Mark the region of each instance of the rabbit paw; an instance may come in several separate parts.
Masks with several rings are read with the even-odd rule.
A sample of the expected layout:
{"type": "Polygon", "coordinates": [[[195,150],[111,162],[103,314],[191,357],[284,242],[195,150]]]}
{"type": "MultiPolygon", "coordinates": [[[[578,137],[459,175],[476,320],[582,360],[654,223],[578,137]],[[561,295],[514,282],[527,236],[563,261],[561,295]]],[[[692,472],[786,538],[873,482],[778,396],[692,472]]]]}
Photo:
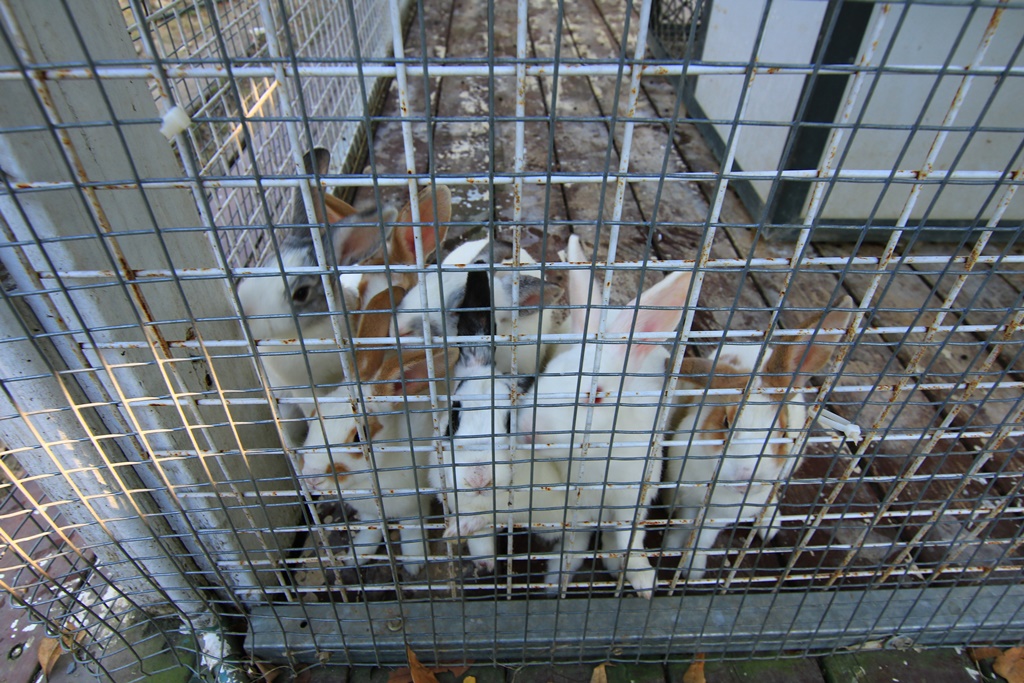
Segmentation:
{"type": "Polygon", "coordinates": [[[640,597],[650,600],[652,599],[656,581],[656,573],[653,568],[648,570],[637,570],[627,572],[627,580],[640,597]]]}
{"type": "Polygon", "coordinates": [[[681,574],[688,579],[701,579],[706,572],[707,562],[707,555],[699,551],[691,551],[688,561],[684,560],[685,564],[680,566],[681,574]]]}

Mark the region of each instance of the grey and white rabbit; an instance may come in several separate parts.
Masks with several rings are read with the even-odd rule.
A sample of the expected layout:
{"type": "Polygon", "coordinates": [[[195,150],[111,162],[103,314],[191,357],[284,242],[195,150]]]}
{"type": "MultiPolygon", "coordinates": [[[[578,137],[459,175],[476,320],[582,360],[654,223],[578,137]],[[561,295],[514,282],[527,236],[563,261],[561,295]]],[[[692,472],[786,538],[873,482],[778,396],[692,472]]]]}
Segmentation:
{"type": "MultiPolygon", "coordinates": [[[[562,480],[570,485],[565,521],[614,523],[618,527],[601,532],[601,547],[608,555],[603,562],[613,573],[622,570],[621,555],[628,554],[624,576],[641,597],[652,597],[656,574],[644,552],[644,522],[661,476],[662,465],[660,453],[651,453],[649,446],[658,413],[658,394],[663,388],[669,354],[661,343],[624,340],[604,343],[590,341],[568,347],[552,359],[518,409],[518,426],[524,440],[564,447],[536,450],[535,460],[555,463],[562,471],[562,480]],[[596,393],[590,394],[596,354],[601,350],[596,393]],[[653,392],[655,396],[621,396],[620,392],[653,392]]],[[[619,334],[661,332],[674,333],[681,318],[689,286],[690,272],[674,272],[622,309],[608,312],[607,333],[619,334]]],[[[577,334],[597,335],[601,310],[597,282],[589,299],[592,270],[572,270],[569,274],[569,302],[571,331],[577,334]]],[[[566,580],[579,568],[590,539],[589,531],[560,532],[562,555],[549,563],[548,584],[566,580]]],[[[589,263],[578,237],[573,234],[567,246],[570,262],[589,263]]]]}
{"type": "MultiPolygon", "coordinates": [[[[273,253],[263,267],[278,268],[278,272],[265,276],[247,276],[238,284],[238,296],[252,333],[258,340],[285,340],[289,344],[266,352],[263,359],[270,386],[289,396],[324,395],[345,378],[339,348],[335,343],[307,347],[306,354],[300,353],[296,339],[336,339],[321,274],[295,274],[293,269],[317,266],[314,238],[301,202],[297,202],[293,225],[280,242],[279,258],[273,253]]],[[[415,264],[413,225],[401,224],[392,229],[385,243],[381,238],[381,225],[364,225],[378,222],[373,212],[359,213],[348,204],[313,187],[313,206],[318,223],[328,236],[337,266],[367,265],[396,264],[415,264]]],[[[382,271],[342,273],[334,288],[334,310],[358,311],[388,286],[387,275],[382,271]]],[[[436,186],[437,204],[435,209],[431,188],[425,188],[419,197],[424,251],[429,256],[436,245],[434,229],[429,225],[436,218],[441,224],[438,238],[443,239],[451,213],[450,193],[445,186],[436,186]]],[[[330,156],[326,149],[317,148],[304,157],[306,173],[327,174],[330,156]]],[[[411,221],[411,208],[407,205],[401,212],[387,211],[381,217],[384,223],[411,221]]],[[[406,289],[415,284],[415,273],[394,272],[391,282],[406,289]]],[[[309,417],[313,409],[310,404],[297,412],[309,417]]]]}
{"type": "MultiPolygon", "coordinates": [[[[511,520],[515,523],[561,523],[565,499],[562,469],[555,463],[544,459],[532,460],[528,450],[515,450],[518,442],[514,433],[513,396],[518,390],[518,381],[500,373],[495,364],[490,343],[462,347],[451,377],[455,387],[451,402],[450,444],[442,450],[443,467],[430,469],[431,486],[442,491],[437,496],[449,512],[444,538],[465,538],[476,566],[483,571],[493,571],[495,563],[495,533],[511,520]]],[[[467,274],[463,300],[457,318],[458,336],[489,336],[493,334],[492,298],[489,273],[483,271],[472,271],[467,274]]],[[[559,533],[541,534],[553,542],[558,539],[559,533]]]]}
{"type": "MultiPolygon", "coordinates": [[[[802,461],[802,454],[793,451],[794,443],[804,428],[807,412],[804,394],[792,392],[806,387],[811,376],[820,373],[829,363],[843,333],[825,332],[782,338],[770,344],[759,367],[755,368],[761,345],[724,345],[715,363],[709,359],[687,358],[682,362],[681,374],[694,376],[681,382],[689,388],[738,389],[742,394],[708,394],[680,411],[672,440],[686,442],[666,448],[666,482],[679,487],[664,489],[673,519],[696,520],[702,508],[706,514],[694,544],[689,528],[675,528],[666,534],[664,548],[673,550],[694,547],[682,572],[693,579],[705,574],[708,554],[720,531],[742,520],[762,518],[758,532],[770,542],[782,527],[778,517],[778,501],[771,498],[775,482],[786,482],[802,461]],[[762,393],[766,389],[782,389],[787,393],[762,393]]],[[[815,330],[845,330],[851,319],[852,299],[845,297],[835,310],[810,317],[797,328],[815,330]]]]}

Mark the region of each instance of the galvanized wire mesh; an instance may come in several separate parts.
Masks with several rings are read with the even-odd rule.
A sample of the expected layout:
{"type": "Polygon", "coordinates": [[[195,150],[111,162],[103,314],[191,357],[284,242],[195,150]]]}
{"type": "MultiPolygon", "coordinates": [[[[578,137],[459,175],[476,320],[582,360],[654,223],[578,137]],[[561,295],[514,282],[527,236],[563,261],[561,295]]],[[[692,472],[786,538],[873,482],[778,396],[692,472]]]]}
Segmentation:
{"type": "Polygon", "coordinates": [[[1024,6],[1014,2],[934,3],[731,3],[504,3],[126,2],[93,15],[70,3],[2,3],[2,143],[5,290],[0,378],[3,384],[4,587],[94,667],[127,679],[222,657],[353,663],[402,661],[407,643],[431,661],[676,661],[696,652],[738,658],[825,651],[900,637],[920,645],[1015,642],[1021,636],[1020,548],[1021,324],[1021,55],[1024,6]],[[35,12],[52,17],[56,28],[39,33],[35,12]],[[244,653],[225,646],[245,634],[244,653]],[[175,129],[174,107],[191,118],[175,129]],[[351,149],[365,136],[366,160],[351,149]]]}

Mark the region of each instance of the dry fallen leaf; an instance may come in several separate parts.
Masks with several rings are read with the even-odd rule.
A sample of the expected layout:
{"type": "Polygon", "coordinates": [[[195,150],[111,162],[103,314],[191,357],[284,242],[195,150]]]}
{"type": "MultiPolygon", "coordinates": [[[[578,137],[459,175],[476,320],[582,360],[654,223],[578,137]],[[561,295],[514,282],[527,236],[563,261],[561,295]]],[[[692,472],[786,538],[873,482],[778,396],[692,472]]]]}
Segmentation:
{"type": "Polygon", "coordinates": [[[52,638],[47,637],[43,640],[38,649],[38,661],[45,677],[48,678],[63,651],[61,647],[61,638],[56,637],[52,638]]]}
{"type": "Polygon", "coordinates": [[[476,683],[476,677],[474,676],[467,676],[463,679],[462,683],[476,683]]]}
{"type": "MultiPolygon", "coordinates": [[[[471,668],[467,665],[458,666],[442,665],[431,667],[427,667],[421,664],[413,651],[407,647],[407,657],[410,663],[410,667],[403,667],[392,672],[388,678],[388,683],[432,683],[436,682],[435,674],[450,672],[454,677],[459,678],[471,668]],[[417,678],[415,672],[417,668],[422,672],[426,672],[429,678],[417,678]]],[[[473,681],[475,683],[475,677],[471,677],[473,681]]]]}
{"type": "Polygon", "coordinates": [[[969,648],[968,653],[971,659],[976,662],[984,660],[997,658],[1003,653],[999,648],[991,647],[978,647],[976,648],[969,648]]]}
{"type": "MultiPolygon", "coordinates": [[[[414,679],[408,667],[403,667],[393,671],[389,676],[388,683],[414,683],[414,679]]],[[[467,666],[440,666],[438,667],[426,667],[426,669],[434,674],[449,672],[456,678],[460,677],[470,668],[467,666]]],[[[471,678],[475,681],[475,677],[467,677],[464,683],[471,678]]]]}
{"type": "Polygon", "coordinates": [[[259,680],[265,683],[273,683],[280,675],[283,671],[283,667],[270,663],[256,660],[255,665],[259,672],[259,680]]]}
{"type": "Polygon", "coordinates": [[[429,669],[421,664],[412,649],[407,646],[407,655],[410,672],[412,677],[413,683],[438,683],[434,673],[429,669]]]}
{"type": "Polygon", "coordinates": [[[596,666],[592,674],[590,683],[607,683],[606,662],[596,666]]]}
{"type": "Polygon", "coordinates": [[[704,672],[704,655],[701,653],[697,653],[693,662],[686,671],[683,676],[682,683],[706,683],[704,672]]]}
{"type": "Polygon", "coordinates": [[[1024,683],[1024,648],[1019,647],[1008,649],[998,656],[993,664],[993,670],[1005,679],[1009,683],[1024,683]]]}

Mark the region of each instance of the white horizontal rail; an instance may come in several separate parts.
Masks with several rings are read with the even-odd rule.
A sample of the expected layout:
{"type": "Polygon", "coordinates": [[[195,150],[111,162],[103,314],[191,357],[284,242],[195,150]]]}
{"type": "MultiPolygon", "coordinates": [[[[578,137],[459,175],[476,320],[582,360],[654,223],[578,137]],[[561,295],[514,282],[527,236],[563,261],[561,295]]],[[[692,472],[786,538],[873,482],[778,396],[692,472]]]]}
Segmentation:
{"type": "MultiPolygon", "coordinates": [[[[534,334],[521,334],[514,338],[510,335],[495,335],[491,337],[468,336],[434,337],[428,340],[421,337],[402,337],[403,346],[408,349],[439,348],[447,344],[495,342],[499,345],[522,345],[542,338],[534,334]]],[[[857,331],[865,336],[925,334],[931,331],[988,334],[1012,329],[1010,325],[1000,324],[987,324],[965,325],[956,324],[935,327],[915,326],[895,326],[873,327],[857,331]]],[[[718,340],[741,341],[745,339],[762,340],[764,331],[756,329],[722,331],[718,330],[693,331],[689,336],[693,340],[718,340]]],[[[145,348],[143,341],[83,343],[81,348],[119,350],[145,348]]],[[[394,344],[394,337],[367,338],[353,339],[346,342],[346,347],[370,348],[394,344]]],[[[670,343],[676,338],[665,332],[644,332],[632,335],[632,339],[637,342],[670,343]]],[[[249,348],[248,341],[241,339],[222,339],[202,342],[203,348],[249,348]]],[[[256,343],[257,348],[296,348],[296,341],[289,339],[258,339],[256,343]]],[[[569,333],[543,334],[544,342],[569,344],[580,341],[580,335],[569,333]]],[[[336,341],[328,338],[303,338],[303,344],[309,347],[327,347],[336,346],[336,341]]],[[[601,337],[601,341],[612,342],[624,342],[630,337],[624,333],[609,333],[601,337]]],[[[167,340],[168,348],[196,348],[194,342],[182,340],[167,340]]],[[[794,334],[786,330],[777,330],[772,336],[794,334]]],[[[587,335],[586,339],[593,341],[598,339],[595,335],[587,335]]],[[[926,346],[938,346],[939,342],[929,342],[926,346]]],[[[115,363],[111,363],[112,367],[121,367],[115,363]]],[[[908,340],[912,346],[915,340],[908,340]]]]}
{"type": "MultiPolygon", "coordinates": [[[[882,183],[901,182],[917,184],[928,182],[937,184],[946,183],[1022,185],[1024,181],[1024,172],[1005,173],[997,170],[965,170],[863,169],[843,169],[822,171],[812,169],[712,172],[688,172],[656,174],[606,172],[587,174],[551,174],[498,175],[475,174],[446,176],[439,174],[411,179],[419,185],[428,186],[433,178],[444,184],[478,186],[482,183],[497,185],[510,185],[518,182],[535,185],[597,184],[621,180],[630,183],[661,183],[671,181],[752,180],[807,179],[868,180],[882,183]]],[[[11,183],[15,189],[26,191],[63,190],[85,187],[96,190],[192,189],[197,181],[156,179],[137,182],[126,179],[122,181],[77,183],[65,181],[22,181],[11,183]]],[[[305,178],[291,177],[232,178],[215,176],[211,178],[201,177],[200,182],[205,189],[258,188],[301,188],[306,182],[305,178]]],[[[321,176],[322,184],[327,188],[368,187],[406,187],[410,181],[408,175],[382,175],[372,176],[359,174],[348,176],[321,176]]],[[[741,120],[742,125],[758,125],[755,121],[741,120]]]]}
{"type": "MultiPolygon", "coordinates": [[[[817,69],[806,64],[778,63],[760,63],[752,72],[762,75],[849,75],[857,72],[954,76],[971,75],[997,78],[1024,76],[1024,67],[1014,67],[923,64],[887,64],[883,66],[843,65],[828,65],[817,69]]],[[[27,65],[26,72],[43,80],[74,80],[155,78],[158,70],[152,66],[55,67],[51,65],[27,65]]],[[[194,65],[177,62],[164,62],[162,70],[168,78],[273,78],[277,67],[273,65],[232,65],[230,77],[227,68],[218,62],[207,65],[194,65]]],[[[499,64],[434,64],[424,67],[421,60],[402,61],[402,66],[411,77],[423,78],[424,70],[429,78],[460,76],[516,76],[517,67],[514,60],[510,58],[499,64]]],[[[286,76],[303,78],[372,77],[395,78],[398,70],[395,66],[368,62],[360,67],[350,63],[301,65],[296,69],[286,62],[283,69],[286,76]]],[[[531,63],[526,65],[526,76],[588,76],[631,77],[635,71],[629,64],[621,65],[616,59],[602,63],[575,64],[531,63]]],[[[746,75],[750,69],[746,63],[654,63],[647,61],[640,68],[640,77],[689,75],[746,75]]],[[[0,80],[22,80],[24,76],[18,69],[0,69],[0,80]]]]}
{"type": "MultiPolygon", "coordinates": [[[[631,528],[635,525],[651,529],[660,529],[686,525],[693,521],[685,518],[651,519],[641,521],[627,520],[604,520],[600,521],[580,520],[574,525],[580,528],[601,529],[631,528]]],[[[895,520],[906,520],[930,515],[933,511],[926,509],[889,510],[883,518],[895,520]]],[[[848,510],[840,513],[829,513],[823,517],[828,520],[873,520],[873,512],[848,510]]],[[[875,543],[869,541],[854,546],[840,542],[808,547],[824,550],[881,547],[891,547],[891,542],[875,543]]],[[[530,523],[516,522],[510,527],[520,530],[560,530],[565,528],[562,523],[534,522],[530,523]]],[[[361,523],[354,520],[343,524],[322,523],[324,529],[343,531],[371,527],[380,523],[368,522],[361,523]]],[[[394,524],[393,528],[436,530],[445,528],[445,524],[436,522],[394,524]]],[[[716,523],[730,526],[735,523],[752,521],[754,517],[740,517],[716,518],[708,516],[704,520],[710,524],[716,523]]],[[[942,512],[945,517],[970,517],[978,514],[977,510],[957,508],[948,508],[942,512]]],[[[792,515],[780,514],[777,519],[781,522],[804,522],[807,515],[792,515]]],[[[680,550],[649,550],[651,556],[679,554],[680,550]]],[[[199,492],[184,492],[183,497],[209,497],[213,494],[199,492]]],[[[1024,507],[1005,508],[1006,514],[1018,514],[1024,511],[1024,507]]],[[[293,529],[282,528],[281,531],[302,531],[307,527],[297,527],[293,529]]],[[[1003,543],[1010,543],[1013,539],[998,539],[1003,543]]],[[[524,558],[525,554],[517,554],[516,558],[524,558]]],[[[783,547],[779,552],[791,552],[783,547]]],[[[302,563],[302,557],[293,560],[302,563]]],[[[341,489],[347,494],[349,489],[341,489]]]]}
{"type": "MultiPolygon", "coordinates": [[[[776,588],[780,583],[780,577],[776,575],[756,575],[738,575],[730,579],[730,585],[740,592],[746,587],[776,588]]],[[[809,591],[805,583],[810,579],[818,579],[828,575],[828,569],[811,569],[798,572],[794,571],[781,579],[782,585],[796,584],[801,591],[809,591]]],[[[1003,566],[965,565],[957,568],[957,573],[985,575],[1019,572],[1019,566],[1007,564],[1003,566]]],[[[897,567],[890,576],[898,578],[905,577],[917,582],[924,577],[940,575],[940,571],[911,565],[897,567]]],[[[570,581],[563,587],[590,591],[617,588],[617,581],[600,579],[581,581],[570,581]]],[[[843,580],[877,580],[878,569],[873,566],[863,569],[843,568],[843,580]]],[[[365,594],[382,593],[394,590],[394,584],[361,584],[346,585],[346,589],[365,594]]],[[[688,588],[721,589],[721,578],[709,574],[710,578],[686,580],[688,588]]],[[[430,594],[438,591],[437,586],[429,583],[411,583],[402,585],[402,591],[430,594]]],[[[490,594],[494,589],[485,582],[477,584],[468,581],[461,589],[467,594],[476,593],[490,594]]],[[[533,592],[552,589],[555,585],[541,581],[530,581],[522,584],[516,584],[516,588],[533,592]]],[[[520,559],[538,561],[556,556],[551,553],[532,553],[515,556],[520,559]]],[[[715,548],[707,551],[708,556],[722,556],[737,552],[732,548],[715,548]]],[[[295,588],[295,592],[305,594],[322,592],[324,588],[315,586],[307,588],[295,588]]],[[[387,555],[365,555],[367,561],[387,561],[387,555]]],[[[791,552],[764,548],[757,552],[776,554],[780,552],[791,552]]],[[[640,556],[658,557],[661,553],[641,553],[630,551],[640,556]]],[[[666,557],[679,555],[679,553],[665,553],[666,557]]],[[[994,576],[993,581],[1010,577],[994,576]]],[[[667,581],[659,579],[659,585],[664,586],[667,581]]],[[[604,553],[592,553],[598,558],[604,553]]]]}
{"type": "MultiPolygon", "coordinates": [[[[279,276],[282,272],[277,267],[256,267],[234,268],[229,272],[217,268],[159,269],[140,269],[131,272],[135,279],[174,278],[183,280],[222,277],[279,276]]],[[[1024,265],[1024,255],[1017,254],[981,255],[975,257],[951,255],[907,255],[900,262],[905,265],[928,265],[943,266],[968,263],[969,259],[972,265],[1024,265]]],[[[748,259],[718,258],[707,260],[705,269],[766,268],[791,269],[795,262],[788,258],[752,257],[748,259]]],[[[611,264],[601,261],[595,262],[595,268],[635,270],[644,265],[659,270],[691,270],[695,267],[693,259],[668,259],[654,262],[623,260],[611,264]]],[[[795,263],[798,267],[813,266],[870,266],[882,264],[882,259],[873,256],[829,257],[802,256],[795,263]]],[[[413,265],[394,264],[389,266],[368,266],[356,265],[337,268],[338,273],[411,272],[438,272],[436,267],[426,269],[413,265]]],[[[111,270],[68,270],[38,273],[41,278],[84,279],[110,278],[116,273],[111,270]]],[[[527,272],[540,270],[540,265],[515,267],[498,264],[473,264],[459,270],[482,270],[527,272]]],[[[283,271],[291,275],[312,275],[323,274],[325,269],[315,266],[294,266],[283,271]]],[[[572,264],[554,262],[543,264],[547,271],[569,270],[576,267],[572,264]]],[[[892,266],[885,267],[892,272],[892,266]]]]}
{"type": "MultiPolygon", "coordinates": [[[[1000,432],[996,429],[972,429],[960,432],[947,430],[938,435],[940,440],[972,439],[977,440],[990,439],[1000,432]]],[[[888,431],[884,434],[875,434],[865,440],[877,443],[920,441],[922,436],[921,431],[888,431]]],[[[167,459],[188,459],[224,454],[219,452],[185,451],[160,451],[154,450],[154,454],[167,459]]],[[[374,452],[386,453],[434,452],[434,447],[429,445],[413,446],[387,446],[374,444],[374,452]]],[[[565,450],[567,443],[554,444],[517,444],[514,450],[523,451],[565,450]]],[[[684,446],[690,443],[697,445],[719,445],[724,442],[721,438],[688,441],[665,440],[663,444],[667,446],[677,445],[684,446]]],[[[844,439],[840,434],[826,436],[812,436],[807,438],[807,443],[833,444],[844,439]]],[[[69,446],[81,442],[75,439],[65,439],[46,443],[50,446],[69,446]]],[[[978,472],[974,477],[981,478],[989,476],[1001,478],[1018,476],[1010,473],[990,474],[978,472]]],[[[295,492],[285,491],[263,491],[263,496],[293,496],[295,492]]],[[[357,452],[355,447],[336,446],[331,448],[331,452],[357,452]]],[[[1007,432],[1005,436],[1016,438],[1024,435],[1024,427],[1007,432]]],[[[624,447],[631,444],[645,445],[650,442],[634,442],[618,439],[615,445],[624,447]]],[[[324,448],[311,449],[297,449],[301,452],[326,452],[324,448]]],[[[591,446],[608,445],[607,441],[589,441],[591,446]]],[[[962,472],[949,475],[957,481],[963,477],[962,472]]],[[[249,449],[249,454],[261,454],[260,449],[249,449]]],[[[8,453],[26,452],[26,449],[11,449],[8,453]]],[[[770,442],[790,442],[786,439],[774,439],[770,442]]],[[[84,467],[80,471],[88,471],[94,468],[84,467]]],[[[922,475],[932,478],[944,475],[922,475]]],[[[883,478],[879,481],[891,481],[891,478],[883,478]]],[[[111,438],[124,434],[110,434],[111,438]]],[[[941,454],[927,457],[941,458],[941,454]]],[[[907,476],[900,480],[910,480],[907,476]]],[[[225,493],[216,495],[230,495],[225,493]]]]}
{"type": "MultiPolygon", "coordinates": [[[[675,389],[667,393],[669,397],[678,397],[766,395],[789,393],[795,395],[805,394],[809,396],[818,392],[816,387],[793,387],[788,393],[785,389],[762,387],[748,392],[735,388],[675,389]]],[[[1016,381],[975,382],[923,383],[912,385],[914,390],[927,392],[976,390],[975,391],[1024,389],[1024,382],[1016,381]]],[[[864,385],[842,385],[833,387],[829,393],[837,395],[853,393],[886,392],[895,390],[895,385],[880,383],[864,385]]],[[[223,402],[219,399],[199,399],[200,405],[262,405],[267,403],[265,398],[233,398],[223,402]]],[[[383,396],[365,396],[363,400],[368,403],[377,404],[426,402],[427,397],[414,395],[406,398],[394,398],[383,396]]],[[[279,404],[310,405],[314,401],[309,397],[285,396],[276,399],[279,404]]],[[[172,399],[139,398],[127,399],[126,403],[144,403],[155,406],[174,404],[172,399]]],[[[624,397],[659,398],[664,392],[644,391],[624,391],[617,395],[624,397]]],[[[346,399],[335,396],[324,396],[316,398],[320,404],[347,403],[346,399]]],[[[545,397],[556,399],[575,400],[576,393],[544,393],[545,397]]],[[[472,400],[490,400],[490,395],[459,394],[461,399],[472,400]]],[[[439,398],[453,398],[440,393],[439,398]]],[[[598,392],[599,397],[609,392],[598,392]]]]}

